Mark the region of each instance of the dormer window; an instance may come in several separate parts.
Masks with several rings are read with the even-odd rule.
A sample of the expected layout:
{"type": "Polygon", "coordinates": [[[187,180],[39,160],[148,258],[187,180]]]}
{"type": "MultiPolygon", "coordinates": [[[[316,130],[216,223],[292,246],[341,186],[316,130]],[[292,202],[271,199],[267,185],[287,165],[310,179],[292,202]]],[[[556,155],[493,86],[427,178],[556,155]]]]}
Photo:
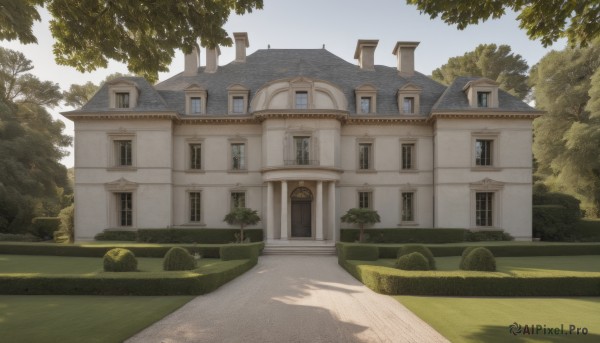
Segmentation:
{"type": "Polygon", "coordinates": [[[306,91],[299,91],[295,92],[295,109],[308,109],[308,92],[306,91]]]}
{"type": "Polygon", "coordinates": [[[186,102],[186,110],[185,114],[190,115],[197,115],[206,114],[207,92],[204,88],[196,84],[192,84],[184,89],[186,102]]]}
{"type": "Polygon", "coordinates": [[[228,98],[228,112],[231,114],[246,114],[248,111],[248,103],[249,89],[239,84],[235,84],[227,88],[229,93],[228,98]]]}
{"type": "Polygon", "coordinates": [[[399,110],[400,113],[406,115],[418,115],[420,112],[420,94],[422,90],[419,86],[409,83],[397,90],[397,98],[399,110]]]}
{"type": "Polygon", "coordinates": [[[499,106],[498,99],[498,92],[499,84],[492,80],[485,78],[479,78],[468,82],[463,88],[463,90],[466,94],[471,108],[496,108],[499,106]]]}
{"type": "Polygon", "coordinates": [[[480,107],[489,107],[489,101],[491,96],[491,92],[477,92],[477,106],[480,107]]]}
{"type": "Polygon", "coordinates": [[[136,106],[139,93],[138,89],[135,83],[127,79],[123,78],[121,79],[116,79],[109,82],[108,81],[109,102],[109,107],[113,109],[126,109],[135,108],[136,106]]]}
{"type": "Polygon", "coordinates": [[[364,84],[355,89],[356,103],[356,110],[357,114],[372,114],[376,113],[377,107],[376,103],[377,89],[373,85],[369,84],[364,84]]]}

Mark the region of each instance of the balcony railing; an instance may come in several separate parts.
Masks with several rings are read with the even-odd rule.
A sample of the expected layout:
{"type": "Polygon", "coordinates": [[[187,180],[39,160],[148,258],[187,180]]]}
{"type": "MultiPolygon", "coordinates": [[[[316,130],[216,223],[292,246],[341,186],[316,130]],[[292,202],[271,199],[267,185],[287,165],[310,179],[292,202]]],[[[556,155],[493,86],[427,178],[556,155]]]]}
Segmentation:
{"type": "Polygon", "coordinates": [[[318,166],[319,164],[319,160],[296,159],[295,159],[291,160],[284,160],[284,165],[289,166],[318,166]]]}

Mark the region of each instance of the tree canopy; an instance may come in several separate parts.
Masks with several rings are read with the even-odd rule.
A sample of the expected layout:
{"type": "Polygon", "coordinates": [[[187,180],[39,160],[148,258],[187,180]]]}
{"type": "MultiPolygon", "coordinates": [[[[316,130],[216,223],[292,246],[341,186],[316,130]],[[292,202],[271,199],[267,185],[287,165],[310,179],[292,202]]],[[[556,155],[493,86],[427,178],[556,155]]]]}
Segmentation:
{"type": "Polygon", "coordinates": [[[71,137],[63,135],[64,124],[52,118],[44,107],[57,105],[62,97],[58,85],[47,81],[42,81],[27,72],[34,67],[23,54],[0,47],[0,232],[21,232],[28,227],[34,216],[55,216],[67,203],[66,195],[72,192],[67,176],[66,168],[58,162],[66,153],[63,149],[71,144],[71,137]]]}
{"type": "Polygon", "coordinates": [[[380,217],[377,211],[371,209],[365,208],[351,208],[340,218],[342,222],[347,223],[355,224],[359,226],[359,242],[364,242],[364,231],[365,227],[380,222],[380,217]]]}
{"type": "Polygon", "coordinates": [[[531,71],[531,82],[534,86],[534,97],[537,107],[548,112],[534,121],[534,138],[533,152],[538,166],[537,173],[551,189],[577,196],[582,202],[582,207],[588,216],[600,216],[600,37],[586,48],[567,49],[548,53],[531,71]]]}
{"type": "Polygon", "coordinates": [[[57,63],[73,67],[82,72],[106,67],[109,60],[115,60],[126,64],[132,73],[146,77],[149,81],[156,81],[160,72],[167,71],[177,48],[189,53],[195,47],[199,38],[202,46],[213,47],[217,45],[232,46],[232,41],[223,28],[231,12],[238,14],[244,14],[255,9],[262,9],[263,0],[125,0],[115,1],[93,0],[30,0],[14,1],[0,0],[0,39],[9,40],[17,40],[25,44],[38,42],[32,31],[33,22],[41,20],[36,6],[45,6],[53,18],[50,22],[50,31],[55,39],[54,52],[57,63]]]}
{"type": "Polygon", "coordinates": [[[554,0],[447,0],[443,1],[435,0],[407,0],[407,4],[416,5],[419,10],[429,15],[432,19],[440,16],[442,20],[448,24],[456,24],[458,29],[462,30],[469,26],[491,18],[496,19],[504,16],[507,10],[517,12],[520,23],[520,28],[526,30],[530,39],[539,39],[545,48],[560,38],[567,38],[571,46],[587,46],[596,37],[600,36],[600,3],[596,0],[580,0],[576,1],[554,0]]]}
{"type": "Polygon", "coordinates": [[[450,58],[447,63],[432,72],[432,78],[435,80],[445,84],[450,84],[457,76],[479,76],[491,79],[499,83],[502,89],[522,99],[529,93],[530,88],[527,81],[527,72],[529,68],[525,60],[518,54],[514,55],[509,45],[481,44],[472,51],[466,53],[462,56],[458,56],[450,58]]]}
{"type": "Polygon", "coordinates": [[[244,241],[244,227],[248,225],[253,225],[257,224],[261,220],[256,210],[253,210],[249,208],[239,207],[234,209],[224,217],[223,221],[224,221],[231,225],[240,225],[240,242],[243,243],[244,241]]]}

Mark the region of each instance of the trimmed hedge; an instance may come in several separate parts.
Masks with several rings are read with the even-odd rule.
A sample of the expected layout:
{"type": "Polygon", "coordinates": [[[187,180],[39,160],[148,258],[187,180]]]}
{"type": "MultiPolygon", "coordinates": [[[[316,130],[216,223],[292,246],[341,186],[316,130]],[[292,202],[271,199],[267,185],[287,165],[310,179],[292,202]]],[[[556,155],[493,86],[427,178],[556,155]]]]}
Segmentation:
{"type": "Polygon", "coordinates": [[[409,272],[391,268],[368,265],[362,265],[357,261],[341,261],[340,265],[356,278],[368,287],[377,292],[390,295],[425,295],[448,296],[600,296],[600,278],[597,274],[576,276],[576,274],[563,276],[534,276],[524,273],[515,275],[496,273],[463,271],[451,272],[413,271],[409,272]]]}
{"type": "Polygon", "coordinates": [[[477,247],[466,254],[461,260],[460,265],[460,269],[466,270],[477,271],[485,271],[489,272],[496,271],[496,261],[494,256],[488,249],[481,247],[477,247]]]}
{"type": "MultiPolygon", "coordinates": [[[[236,241],[235,234],[239,233],[239,229],[204,229],[139,229],[137,232],[137,239],[139,242],[156,243],[189,243],[212,244],[224,244],[236,241]]],[[[263,242],[263,229],[245,229],[244,234],[245,238],[250,238],[251,242],[263,242]]]]}
{"type": "Polygon", "coordinates": [[[432,253],[428,248],[423,245],[412,244],[403,245],[399,250],[398,248],[397,257],[399,258],[402,256],[417,252],[424,256],[428,262],[428,269],[435,270],[436,266],[435,259],[432,253]]]}
{"type": "MultiPolygon", "coordinates": [[[[398,229],[393,228],[389,229],[366,229],[364,233],[369,235],[369,242],[378,243],[449,243],[464,242],[466,234],[468,230],[462,229],[424,228],[414,229],[398,229]]],[[[340,238],[340,242],[354,242],[358,241],[359,233],[359,229],[341,229],[340,238]]]]}
{"type": "Polygon", "coordinates": [[[359,244],[357,245],[345,244],[341,246],[340,253],[340,258],[348,260],[376,261],[379,257],[379,248],[374,245],[367,245],[359,244]]]}
{"type": "Polygon", "coordinates": [[[164,258],[163,263],[163,270],[168,271],[175,271],[192,270],[196,268],[197,266],[196,260],[194,258],[186,249],[179,247],[172,247],[167,253],[164,258]]]}
{"type": "Polygon", "coordinates": [[[59,230],[61,222],[60,217],[35,217],[32,221],[31,230],[34,235],[43,239],[48,240],[53,239],[54,232],[59,230]]]}
{"type": "Polygon", "coordinates": [[[34,236],[31,234],[18,234],[0,233],[0,241],[11,242],[36,242],[40,240],[38,237],[34,236]]]}
{"type": "Polygon", "coordinates": [[[0,294],[19,295],[133,295],[146,296],[169,295],[201,295],[212,291],[250,269],[258,262],[253,259],[222,262],[223,266],[203,273],[202,268],[194,271],[187,271],[167,273],[163,272],[146,273],[138,272],[108,273],[74,275],[70,274],[47,274],[43,275],[29,274],[0,274],[0,294]]]}
{"type": "Polygon", "coordinates": [[[97,235],[93,238],[98,241],[137,241],[137,231],[105,230],[97,235]]]}
{"type": "Polygon", "coordinates": [[[119,248],[115,248],[110,250],[104,255],[103,260],[104,272],[132,272],[137,270],[137,266],[138,264],[137,260],[132,252],[126,249],[119,248]]]}
{"type": "Polygon", "coordinates": [[[232,260],[251,259],[257,259],[260,253],[261,246],[256,244],[232,244],[228,245],[224,245],[220,247],[220,256],[221,260],[226,261],[232,260]]]}
{"type": "Polygon", "coordinates": [[[430,270],[430,266],[427,258],[422,254],[418,252],[412,252],[412,253],[401,255],[395,263],[395,267],[402,270],[430,270]]]}
{"type": "Polygon", "coordinates": [[[502,230],[482,230],[480,231],[467,231],[465,234],[465,241],[473,242],[488,241],[510,241],[515,239],[511,235],[507,233],[502,230]]]}

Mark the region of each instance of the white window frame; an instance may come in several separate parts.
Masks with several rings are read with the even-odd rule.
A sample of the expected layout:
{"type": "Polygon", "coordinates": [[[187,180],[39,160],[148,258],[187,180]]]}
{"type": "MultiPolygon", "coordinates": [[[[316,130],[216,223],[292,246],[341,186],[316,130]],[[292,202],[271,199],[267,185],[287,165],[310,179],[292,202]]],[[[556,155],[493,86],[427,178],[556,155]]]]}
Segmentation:
{"type": "Polygon", "coordinates": [[[243,194],[244,202],[244,207],[247,208],[248,208],[248,200],[247,191],[244,189],[231,189],[229,192],[229,207],[230,211],[234,209],[233,195],[236,194],[243,194]]]}
{"type": "Polygon", "coordinates": [[[398,109],[400,114],[405,115],[420,115],[420,95],[422,91],[422,88],[410,83],[397,90],[397,95],[398,109]],[[413,112],[408,112],[404,110],[404,99],[413,98],[413,112]]]}
{"type": "Polygon", "coordinates": [[[400,173],[413,173],[418,171],[418,153],[417,155],[418,149],[418,139],[414,138],[400,138],[399,143],[400,141],[400,148],[399,146],[400,151],[399,158],[399,169],[400,173]],[[403,168],[404,166],[404,160],[403,145],[411,145],[413,146],[411,158],[411,168],[407,169],[403,168]]]}
{"type": "Polygon", "coordinates": [[[107,192],[108,204],[108,222],[111,227],[126,230],[134,230],[137,226],[138,202],[137,194],[138,184],[127,180],[123,178],[106,184],[104,185],[107,192]],[[120,203],[119,194],[122,193],[130,193],[132,200],[132,206],[131,210],[132,214],[132,225],[128,226],[124,226],[120,225],[120,203]]]}
{"type": "Polygon", "coordinates": [[[480,181],[470,184],[470,205],[471,229],[484,230],[488,229],[493,230],[502,229],[502,196],[504,185],[504,183],[486,178],[480,181]],[[476,212],[477,207],[476,200],[476,193],[493,193],[492,208],[492,226],[481,226],[477,225],[476,212]]]}
{"type": "Polygon", "coordinates": [[[138,99],[139,91],[137,87],[133,82],[123,79],[118,79],[108,82],[109,104],[110,109],[125,111],[130,110],[136,107],[138,99]],[[117,93],[129,93],[129,107],[117,107],[117,93]]]}
{"type": "Polygon", "coordinates": [[[361,137],[356,139],[356,145],[355,143],[356,151],[356,173],[371,173],[376,172],[375,165],[375,139],[368,137],[361,137]],[[360,147],[365,144],[371,145],[370,146],[369,159],[368,164],[369,162],[369,168],[365,169],[361,169],[360,147]]]}
{"type": "Polygon", "coordinates": [[[404,186],[406,187],[401,187],[400,191],[399,212],[399,222],[398,226],[418,226],[418,200],[417,189],[409,186],[404,186]],[[412,208],[413,220],[403,220],[404,212],[404,193],[408,193],[412,194],[412,208]]]}
{"type": "Polygon", "coordinates": [[[493,131],[484,131],[480,132],[472,132],[471,137],[471,171],[500,171],[500,156],[499,152],[500,140],[500,133],[493,131]],[[478,140],[492,141],[491,142],[492,147],[491,152],[491,165],[477,165],[476,160],[477,155],[476,146],[478,140]]]}
{"type": "Polygon", "coordinates": [[[248,114],[249,108],[249,99],[248,101],[249,93],[249,89],[239,84],[235,84],[228,87],[228,113],[232,115],[241,115],[248,114]],[[234,99],[240,98],[241,97],[243,101],[243,105],[242,112],[234,112],[234,99]]]}
{"type": "Polygon", "coordinates": [[[355,99],[356,113],[360,115],[363,114],[367,115],[371,115],[377,113],[377,89],[374,85],[370,84],[363,84],[355,89],[355,99]],[[361,103],[362,98],[370,98],[371,100],[369,113],[363,113],[361,103]]]}
{"type": "Polygon", "coordinates": [[[207,98],[207,91],[200,86],[196,84],[192,84],[184,90],[185,94],[185,114],[188,115],[194,115],[194,116],[206,114],[207,98]],[[201,104],[200,108],[200,112],[192,112],[192,108],[191,103],[193,98],[200,98],[201,104]]]}
{"type": "Polygon", "coordinates": [[[199,189],[187,189],[186,192],[186,206],[187,212],[186,221],[191,225],[204,226],[204,206],[203,191],[199,189]],[[200,206],[199,210],[200,214],[198,220],[194,221],[192,219],[192,194],[199,194],[200,199],[200,206]]]}
{"type": "Polygon", "coordinates": [[[373,210],[375,208],[374,203],[374,190],[371,188],[358,188],[356,191],[357,200],[356,203],[356,207],[358,208],[362,208],[361,205],[361,193],[367,193],[368,195],[369,207],[366,207],[373,210]]]}
{"type": "Polygon", "coordinates": [[[294,92],[294,109],[305,110],[311,109],[310,108],[310,98],[311,98],[309,90],[301,89],[295,89],[294,92]],[[299,106],[298,101],[298,95],[300,94],[305,94],[306,96],[306,106],[304,107],[299,106]]]}
{"type": "Polygon", "coordinates": [[[248,172],[248,165],[249,161],[248,154],[248,144],[247,139],[243,138],[229,138],[228,159],[228,172],[235,173],[244,173],[248,172]],[[238,144],[244,146],[244,156],[242,165],[240,169],[233,169],[233,146],[238,144]]]}
{"type": "Polygon", "coordinates": [[[185,141],[186,145],[185,154],[185,168],[186,172],[195,173],[203,173],[205,170],[205,147],[203,138],[190,138],[185,141]],[[197,169],[192,167],[192,145],[200,145],[200,162],[201,168],[197,169]]]}
{"type": "Polygon", "coordinates": [[[113,133],[108,133],[108,140],[109,144],[108,149],[108,163],[107,170],[137,170],[137,152],[136,133],[125,132],[113,133]],[[131,141],[131,165],[120,165],[120,152],[118,148],[118,143],[122,141],[131,141]]]}

